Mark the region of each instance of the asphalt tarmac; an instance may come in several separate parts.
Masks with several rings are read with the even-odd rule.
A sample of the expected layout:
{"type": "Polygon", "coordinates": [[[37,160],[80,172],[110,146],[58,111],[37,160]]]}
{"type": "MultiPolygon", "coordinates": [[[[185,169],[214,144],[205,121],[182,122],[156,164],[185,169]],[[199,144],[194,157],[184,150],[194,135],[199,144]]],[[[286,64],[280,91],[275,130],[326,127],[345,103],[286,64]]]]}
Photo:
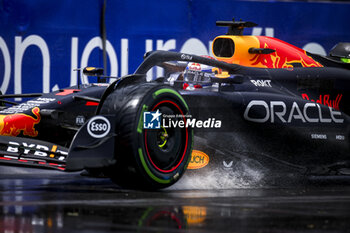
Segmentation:
{"type": "Polygon", "coordinates": [[[120,189],[106,178],[91,178],[82,176],[78,173],[65,174],[61,172],[7,167],[0,166],[0,232],[12,233],[19,232],[27,233],[36,232],[162,232],[170,233],[175,232],[327,232],[350,232],[350,184],[324,185],[325,184],[281,187],[270,187],[258,186],[252,187],[248,185],[233,187],[229,189],[203,188],[192,189],[181,183],[170,189],[156,192],[146,192],[120,189]]]}

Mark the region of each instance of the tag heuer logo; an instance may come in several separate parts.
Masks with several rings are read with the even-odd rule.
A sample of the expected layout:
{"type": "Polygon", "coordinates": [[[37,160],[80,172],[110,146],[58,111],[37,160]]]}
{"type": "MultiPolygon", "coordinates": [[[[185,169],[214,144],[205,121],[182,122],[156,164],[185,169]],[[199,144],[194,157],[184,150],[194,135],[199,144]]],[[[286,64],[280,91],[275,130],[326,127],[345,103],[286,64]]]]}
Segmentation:
{"type": "Polygon", "coordinates": [[[161,120],[160,118],[161,114],[158,109],[156,112],[144,112],[144,129],[160,129],[160,124],[161,120]]]}

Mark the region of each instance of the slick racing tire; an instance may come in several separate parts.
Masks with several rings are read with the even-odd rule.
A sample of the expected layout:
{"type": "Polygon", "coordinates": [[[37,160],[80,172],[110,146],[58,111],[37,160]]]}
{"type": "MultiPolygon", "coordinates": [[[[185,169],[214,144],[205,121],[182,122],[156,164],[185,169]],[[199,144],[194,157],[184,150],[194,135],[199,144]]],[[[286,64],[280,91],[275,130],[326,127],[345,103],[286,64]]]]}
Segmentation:
{"type": "Polygon", "coordinates": [[[108,96],[103,103],[100,113],[102,114],[115,115],[116,123],[116,144],[115,148],[116,164],[108,169],[108,175],[121,187],[153,190],[168,187],[175,183],[184,173],[191,157],[193,137],[193,129],[185,127],[163,127],[160,120],[162,118],[161,114],[180,117],[178,119],[186,122],[185,116],[189,114],[188,106],[182,96],[175,90],[171,87],[154,83],[143,83],[143,84],[128,86],[117,89],[108,96]],[[153,127],[153,129],[146,127],[153,127]]]}

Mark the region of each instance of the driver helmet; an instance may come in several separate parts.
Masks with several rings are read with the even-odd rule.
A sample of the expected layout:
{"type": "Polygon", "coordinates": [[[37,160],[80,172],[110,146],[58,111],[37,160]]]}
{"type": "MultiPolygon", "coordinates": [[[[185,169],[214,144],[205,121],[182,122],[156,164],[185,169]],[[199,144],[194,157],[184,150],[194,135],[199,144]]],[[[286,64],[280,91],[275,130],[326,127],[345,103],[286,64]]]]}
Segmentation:
{"type": "MultiPolygon", "coordinates": [[[[214,75],[213,74],[218,72],[218,68],[210,66],[203,64],[192,62],[190,62],[187,66],[183,74],[184,85],[184,89],[193,89],[197,88],[208,87],[212,85],[210,77],[214,75]]],[[[208,58],[215,59],[209,56],[202,56],[208,58]]]]}

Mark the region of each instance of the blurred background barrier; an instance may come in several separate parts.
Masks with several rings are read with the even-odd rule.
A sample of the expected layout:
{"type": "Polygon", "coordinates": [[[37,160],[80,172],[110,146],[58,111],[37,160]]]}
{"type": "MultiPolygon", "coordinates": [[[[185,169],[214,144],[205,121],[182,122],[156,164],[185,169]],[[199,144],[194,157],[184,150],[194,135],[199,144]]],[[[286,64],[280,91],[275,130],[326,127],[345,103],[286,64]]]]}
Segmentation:
{"type": "MultiPolygon", "coordinates": [[[[116,0],[77,0],[73,1],[63,0],[0,0],[0,88],[3,93],[16,93],[47,92],[79,83],[78,74],[72,69],[87,66],[107,67],[106,71],[108,75],[121,76],[133,72],[142,61],[144,53],[151,50],[171,50],[202,55],[211,54],[211,43],[215,36],[226,33],[227,29],[215,26],[215,21],[237,19],[256,22],[259,26],[245,30],[245,35],[263,35],[276,37],[309,51],[325,55],[338,42],[350,42],[350,28],[349,23],[350,1],[334,2],[271,1],[197,0],[136,0],[132,1],[116,0]]],[[[161,70],[154,70],[155,75],[161,75],[161,70]]]]}

